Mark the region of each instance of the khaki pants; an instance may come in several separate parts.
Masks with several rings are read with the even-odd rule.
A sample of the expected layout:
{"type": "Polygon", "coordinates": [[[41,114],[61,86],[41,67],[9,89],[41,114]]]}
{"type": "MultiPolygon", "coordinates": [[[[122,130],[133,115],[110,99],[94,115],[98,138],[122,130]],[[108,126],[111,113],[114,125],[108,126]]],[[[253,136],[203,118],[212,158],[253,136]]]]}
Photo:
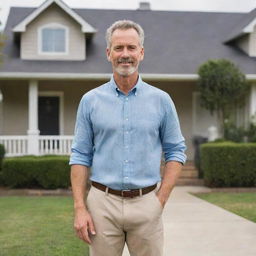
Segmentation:
{"type": "Polygon", "coordinates": [[[93,219],[96,231],[96,236],[91,236],[92,240],[92,243],[90,247],[90,256],[121,256],[123,251],[124,245],[126,241],[131,256],[163,256],[163,239],[162,208],[161,204],[156,195],[156,191],[153,191],[145,195],[133,198],[124,198],[101,191],[92,186],[87,199],[87,205],[93,219]]]}

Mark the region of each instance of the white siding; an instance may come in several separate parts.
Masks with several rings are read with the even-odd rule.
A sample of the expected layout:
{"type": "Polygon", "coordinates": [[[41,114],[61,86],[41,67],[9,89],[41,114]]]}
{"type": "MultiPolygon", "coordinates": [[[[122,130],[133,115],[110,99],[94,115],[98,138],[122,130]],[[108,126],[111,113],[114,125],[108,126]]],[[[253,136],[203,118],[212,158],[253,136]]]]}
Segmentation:
{"type": "Polygon", "coordinates": [[[22,33],[21,38],[21,59],[40,60],[83,60],[86,58],[85,39],[85,35],[81,31],[81,26],[55,4],[53,4],[43,12],[32,22],[27,26],[26,32],[22,33]],[[50,54],[43,54],[43,55],[39,53],[38,36],[38,32],[40,27],[44,26],[51,23],[55,23],[60,24],[68,28],[68,54],[60,54],[56,55],[50,54]]]}
{"type": "Polygon", "coordinates": [[[243,36],[237,40],[236,44],[238,48],[239,48],[249,56],[252,57],[256,57],[256,27],[255,25],[253,32],[249,34],[243,36]]]}
{"type": "Polygon", "coordinates": [[[217,117],[216,113],[211,114],[210,111],[202,107],[200,101],[200,94],[198,91],[194,91],[196,92],[193,92],[193,111],[192,115],[193,119],[192,131],[194,136],[199,136],[208,137],[208,131],[209,127],[213,126],[217,128],[219,128],[217,117]]]}
{"type": "Polygon", "coordinates": [[[255,25],[254,30],[250,35],[249,51],[249,56],[254,57],[256,57],[256,27],[255,25]]]}
{"type": "Polygon", "coordinates": [[[248,55],[249,55],[249,39],[250,39],[248,35],[244,36],[237,41],[237,47],[239,48],[248,55]]]}
{"type": "Polygon", "coordinates": [[[17,82],[15,81],[9,80],[7,81],[1,81],[2,90],[4,97],[4,99],[2,103],[2,107],[3,123],[1,124],[2,128],[1,135],[26,135],[28,128],[28,81],[21,81],[17,82]]]}

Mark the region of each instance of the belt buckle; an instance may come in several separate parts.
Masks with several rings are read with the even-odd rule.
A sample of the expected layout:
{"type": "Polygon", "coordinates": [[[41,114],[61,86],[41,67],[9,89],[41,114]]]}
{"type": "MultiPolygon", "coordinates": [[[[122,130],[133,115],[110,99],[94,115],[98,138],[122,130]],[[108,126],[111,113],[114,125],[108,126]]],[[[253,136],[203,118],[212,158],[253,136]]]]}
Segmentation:
{"type": "MultiPolygon", "coordinates": [[[[132,190],[121,190],[121,196],[124,197],[125,197],[124,194],[126,192],[131,192],[132,193],[132,190]]],[[[133,197],[132,195],[130,196],[133,197]]]]}

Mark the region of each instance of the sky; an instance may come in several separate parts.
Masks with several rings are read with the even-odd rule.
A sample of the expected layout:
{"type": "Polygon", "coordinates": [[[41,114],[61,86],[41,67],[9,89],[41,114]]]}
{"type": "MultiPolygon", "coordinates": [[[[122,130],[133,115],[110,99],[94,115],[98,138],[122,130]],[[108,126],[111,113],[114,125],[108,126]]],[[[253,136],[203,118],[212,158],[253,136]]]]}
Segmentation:
{"type": "MultiPolygon", "coordinates": [[[[127,0],[66,0],[62,0],[69,6],[73,8],[95,8],[118,9],[137,9],[139,6],[139,2],[150,2],[152,10],[171,10],[194,11],[204,11],[227,12],[248,12],[255,8],[256,8],[256,0],[127,0]]],[[[10,6],[23,6],[36,7],[46,0],[0,0],[0,20],[3,24],[0,28],[1,29],[5,23],[8,15],[10,6]]]]}

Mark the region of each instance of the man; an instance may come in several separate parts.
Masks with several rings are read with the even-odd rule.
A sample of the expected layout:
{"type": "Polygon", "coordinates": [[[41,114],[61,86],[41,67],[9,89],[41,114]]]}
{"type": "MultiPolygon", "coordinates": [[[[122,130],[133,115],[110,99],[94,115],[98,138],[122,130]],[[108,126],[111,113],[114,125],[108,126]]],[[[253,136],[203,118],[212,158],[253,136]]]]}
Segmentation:
{"type": "Polygon", "coordinates": [[[106,35],[107,45],[107,58],[112,63],[113,75],[109,82],[86,93],[81,100],[78,110],[75,133],[70,162],[71,166],[71,180],[73,192],[75,214],[74,227],[79,238],[90,244],[90,256],[121,256],[126,242],[131,256],[163,256],[163,231],[161,215],[165,204],[173,188],[186,159],[184,139],[181,133],[178,119],[174,105],[168,94],[142,81],[138,73],[138,67],[144,56],[144,33],[141,26],[131,21],[116,21],[107,31],[106,35]],[[87,181],[89,167],[91,167],[90,179],[92,184],[85,204],[84,202],[84,193],[87,181]],[[162,182],[160,175],[160,163],[162,151],[164,152],[166,162],[162,182]],[[161,181],[160,186],[158,190],[156,184],[161,181]]]}

